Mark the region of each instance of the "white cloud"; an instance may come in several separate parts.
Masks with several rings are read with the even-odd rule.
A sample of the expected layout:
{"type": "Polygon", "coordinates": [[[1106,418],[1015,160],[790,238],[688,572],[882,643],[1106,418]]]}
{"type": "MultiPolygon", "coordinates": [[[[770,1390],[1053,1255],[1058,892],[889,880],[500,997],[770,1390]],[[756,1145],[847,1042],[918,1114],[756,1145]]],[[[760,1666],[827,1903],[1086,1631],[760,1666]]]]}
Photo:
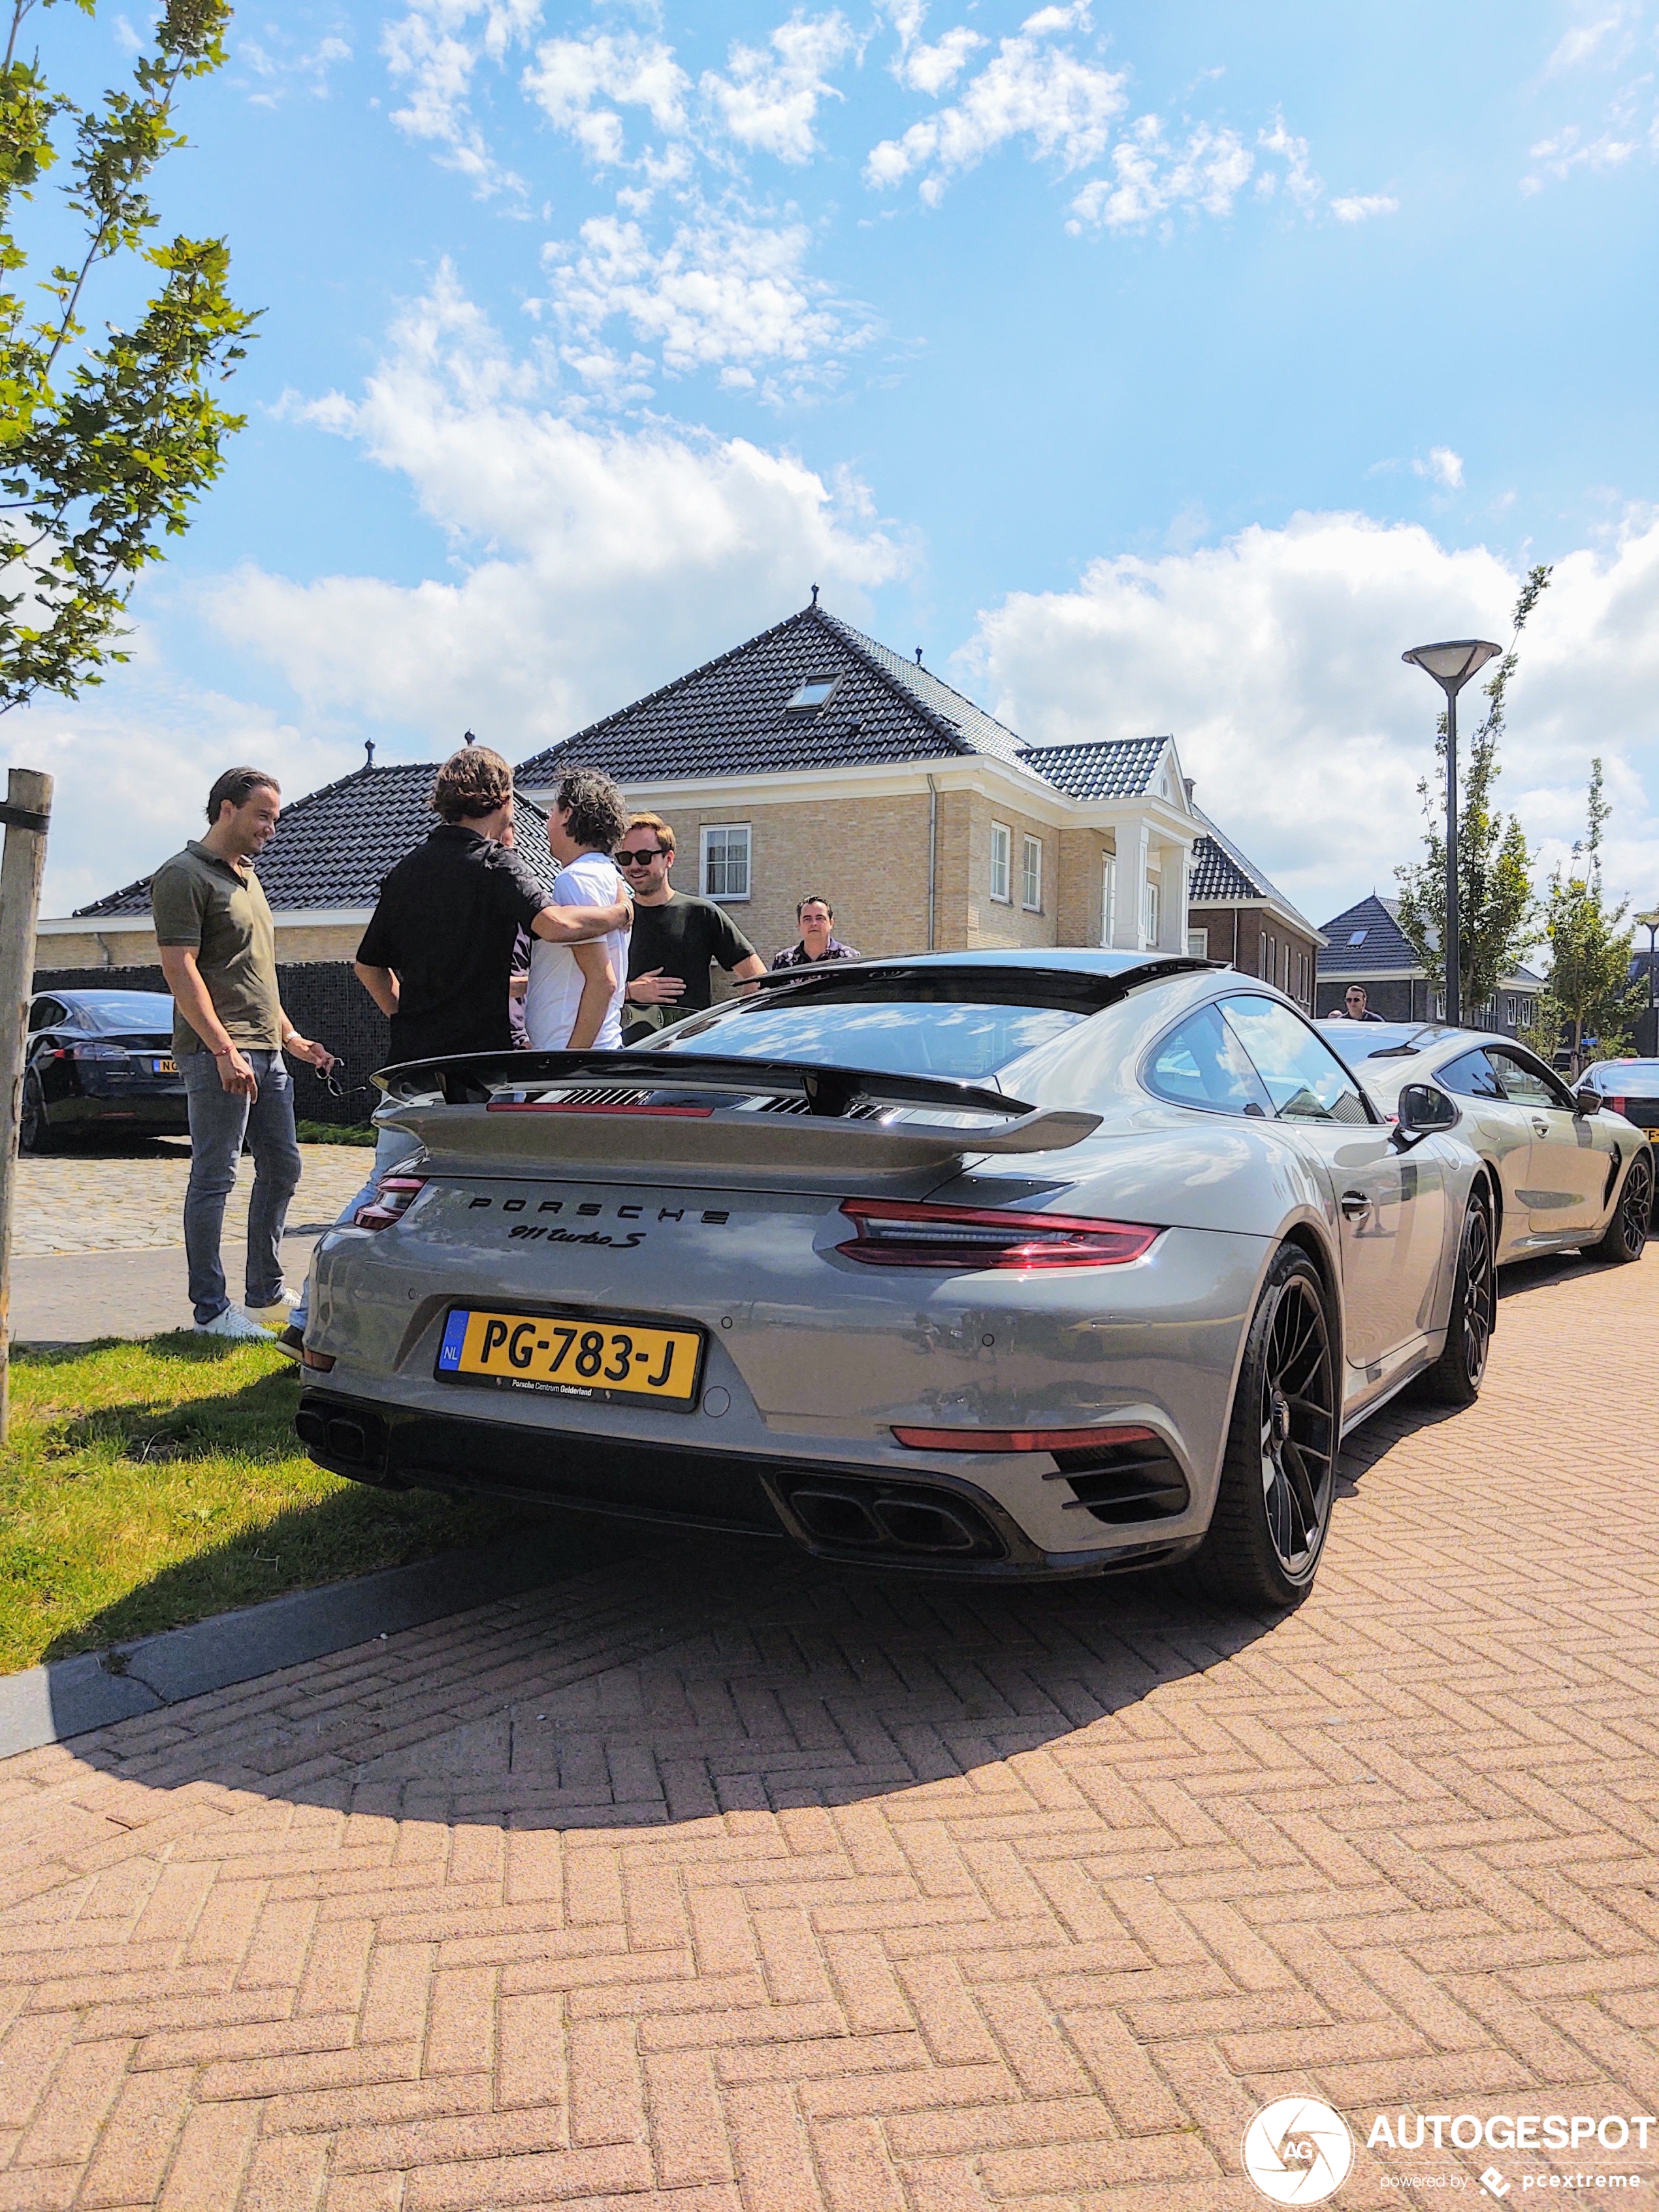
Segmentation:
{"type": "Polygon", "coordinates": [[[1446,489],[1459,489],[1464,486],[1464,464],[1461,456],[1448,447],[1440,446],[1431,448],[1427,459],[1413,459],[1412,465],[1413,473],[1437,483],[1446,489]]]}
{"type": "Polygon", "coordinates": [[[616,166],[624,159],[624,126],[616,107],[630,106],[646,109],[657,129],[668,135],[681,135],[687,128],[686,99],[691,82],[675,60],[672,49],[656,40],[626,32],[544,41],[524,76],[524,86],[554,125],[575,137],[596,165],[616,166]]]}
{"type": "Polygon", "coordinates": [[[661,425],[637,434],[590,429],[540,405],[536,370],[512,356],[447,270],[404,318],[360,401],[331,398],[314,418],[356,439],[374,462],[404,477],[423,512],[450,535],[455,574],[405,586],[371,576],[335,576],[303,586],[250,565],[217,586],[209,601],[216,625],[240,648],[275,663],[303,701],[307,722],[349,717],[405,727],[435,746],[467,724],[517,758],[647,690],[803,603],[814,580],[845,607],[860,608],[866,591],[907,567],[908,547],[878,521],[856,481],[827,482],[792,454],[661,425]]]}
{"type": "Polygon", "coordinates": [[[1323,184],[1310,165],[1308,141],[1289,132],[1281,112],[1276,116],[1272,128],[1260,132],[1257,142],[1263,153],[1280,158],[1285,162],[1285,187],[1288,197],[1309,211],[1323,193],[1323,184]]]}
{"type": "Polygon", "coordinates": [[[890,0],[885,11],[899,37],[900,52],[891,65],[892,73],[901,84],[935,97],[957,76],[972,54],[988,42],[981,34],[964,26],[953,27],[931,45],[921,38],[927,11],[926,0],[890,0]]]}
{"type": "Polygon", "coordinates": [[[792,164],[805,163],[818,149],[814,126],[818,106],[823,99],[842,97],[828,82],[828,75],[856,51],[858,40],[838,9],[815,18],[799,9],[773,33],[765,48],[735,43],[729,48],[726,74],[704,72],[700,88],[731,137],[746,148],[768,153],[792,164]]]}
{"type": "Polygon", "coordinates": [[[1332,213],[1338,221],[1346,224],[1355,224],[1398,211],[1399,203],[1397,198],[1387,194],[1344,196],[1334,198],[1330,204],[1332,213]]]}
{"type": "MultiPolygon", "coordinates": [[[[1391,893],[1395,864],[1417,857],[1420,829],[1415,781],[1431,768],[1437,693],[1399,654],[1422,639],[1468,634],[1505,641],[1520,574],[1486,548],[1446,549],[1419,526],[1383,526],[1356,514],[1298,514],[1281,531],[1252,527],[1222,545],[1151,560],[1127,556],[1094,562],[1074,591],[1012,594],[982,617],[966,659],[983,679],[993,709],[1034,743],[1172,732],[1201,804],[1318,923],[1373,888],[1391,893]]],[[[1527,634],[1511,694],[1501,794],[1537,841],[1579,834],[1590,755],[1605,754],[1616,805],[1607,867],[1609,889],[1650,890],[1659,876],[1659,821],[1644,795],[1659,773],[1650,705],[1659,684],[1659,521],[1640,518],[1603,553],[1583,549],[1562,557],[1527,634]]]]}
{"type": "Polygon", "coordinates": [[[1523,198],[1538,194],[1552,181],[1563,182],[1579,171],[1605,173],[1624,169],[1640,156],[1659,160],[1659,114],[1650,40],[1641,37],[1643,10],[1638,4],[1620,4],[1567,30],[1553,52],[1543,73],[1547,80],[1590,69],[1612,82],[1612,93],[1595,123],[1568,122],[1529,147],[1529,159],[1534,166],[1519,180],[1523,198]]]}
{"type": "Polygon", "coordinates": [[[1571,27],[1562,37],[1546,64],[1546,75],[1558,74],[1581,66],[1600,56],[1604,60],[1628,51],[1628,39],[1618,36],[1639,19],[1639,8],[1620,5],[1593,21],[1571,27]]]}
{"type": "Polygon", "coordinates": [[[1584,138],[1577,126],[1569,126],[1554,137],[1539,142],[1529,149],[1529,156],[1540,167],[1522,178],[1520,189],[1528,198],[1543,190],[1546,179],[1565,181],[1577,168],[1606,172],[1624,167],[1645,148],[1650,152],[1659,151],[1659,121],[1656,123],[1645,137],[1620,136],[1614,131],[1605,131],[1592,140],[1584,138]]]}
{"type": "Polygon", "coordinates": [[[1125,72],[1104,70],[1066,46],[1052,43],[1063,32],[1087,27],[1087,8],[1079,0],[1074,6],[1043,8],[1026,19],[1017,35],[1000,40],[995,55],[967,83],[957,104],[912,125],[900,138],[881,142],[872,150],[864,169],[866,182],[878,188],[896,185],[909,174],[922,172],[921,195],[926,204],[936,205],[951,178],[966,173],[1011,139],[1026,139],[1034,158],[1054,160],[1066,173],[1090,165],[1105,153],[1113,121],[1123,112],[1125,72]]]}
{"type": "Polygon", "coordinates": [[[501,191],[523,191],[523,181],[497,162],[470,112],[473,72],[483,58],[499,64],[514,47],[527,42],[540,20],[540,0],[414,0],[403,16],[386,24],[381,44],[393,82],[401,87],[404,105],[392,112],[392,122],[410,137],[434,144],[441,161],[469,178],[481,198],[501,191]]]}
{"type": "Polygon", "coordinates": [[[235,59],[251,70],[261,88],[249,94],[252,104],[271,107],[279,106],[289,91],[298,85],[319,100],[329,97],[331,71],[353,59],[352,48],[343,38],[332,33],[323,36],[307,51],[290,52],[291,43],[277,24],[268,27],[266,45],[249,37],[238,41],[235,59]]]}
{"type": "Polygon", "coordinates": [[[1231,213],[1236,196],[1252,174],[1255,159],[1235,131],[1199,125],[1178,149],[1169,145],[1159,117],[1142,116],[1112,149],[1114,177],[1091,179],[1073,200],[1070,228],[1074,234],[1086,225],[1117,229],[1138,228],[1182,204],[1220,217],[1231,213]]]}
{"type": "Polygon", "coordinates": [[[783,389],[796,391],[833,374],[836,353],[863,343],[872,333],[868,320],[844,314],[827,285],[804,274],[811,235],[804,223],[765,226],[705,211],[678,225],[666,246],[653,247],[639,223],[612,216],[597,217],[582,225],[580,247],[547,250],[555,307],[564,327],[582,341],[595,341],[614,319],[625,319],[639,345],[659,348],[663,368],[672,374],[711,367],[724,369],[728,386],[750,388],[757,368],[784,370],[783,389]]]}

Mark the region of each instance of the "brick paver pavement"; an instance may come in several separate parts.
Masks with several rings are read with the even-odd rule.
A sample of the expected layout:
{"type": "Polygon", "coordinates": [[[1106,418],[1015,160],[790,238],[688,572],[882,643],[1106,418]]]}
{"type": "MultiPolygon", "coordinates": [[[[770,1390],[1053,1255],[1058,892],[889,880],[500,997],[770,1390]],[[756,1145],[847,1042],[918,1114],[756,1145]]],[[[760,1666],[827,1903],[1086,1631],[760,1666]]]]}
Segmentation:
{"type": "Polygon", "coordinates": [[[829,1572],[771,1550],[675,1543],[546,1590],[14,1760],[0,1771],[0,2207],[163,2208],[164,2212],[427,2212],[562,2204],[695,2212],[1243,2212],[1240,2130],[1266,2100],[1310,2091],[1340,2108],[1360,2138],[1340,2206],[1419,2203],[1400,2183],[1506,2172],[1517,2209],[1526,2172],[1659,2174],[1659,2155],[1367,2149],[1373,2114],[1623,2116],[1659,2112],[1659,1674],[1655,1633],[1659,1259],[1636,1268],[1564,1267],[1506,1296],[1486,1397],[1467,1414],[1398,1407],[1356,1443],[1316,1595],[1277,1625],[1222,1620],[1152,1586],[1090,1584],[993,1593],[829,1572]]]}
{"type": "MultiPolygon", "coordinates": [[[[92,1150],[22,1158],[18,1164],[11,1250],[17,1256],[52,1256],[101,1250],[140,1250],[183,1245],[182,1203],[191,1158],[186,1141],[158,1141],[132,1157],[92,1150]]],[[[374,1157],[368,1149],[331,1144],[301,1145],[303,1179],[289,1213],[290,1229],[329,1224],[361,1186],[374,1157]]],[[[245,1240],[253,1162],[245,1158],[226,1212],[226,1242],[245,1240]]]]}

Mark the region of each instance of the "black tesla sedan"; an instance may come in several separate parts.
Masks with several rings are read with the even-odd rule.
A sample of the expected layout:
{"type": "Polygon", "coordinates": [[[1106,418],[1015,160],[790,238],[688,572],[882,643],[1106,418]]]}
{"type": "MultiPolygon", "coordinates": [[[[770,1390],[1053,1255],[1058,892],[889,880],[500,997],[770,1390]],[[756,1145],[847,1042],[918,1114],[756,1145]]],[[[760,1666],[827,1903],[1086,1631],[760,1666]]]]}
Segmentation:
{"type": "Polygon", "coordinates": [[[19,1148],[40,1152],[64,1137],[117,1132],[155,1136],[185,1134],[188,1128],[185,1089],[173,1052],[173,1000],[165,994],[112,988],[38,994],[30,1007],[19,1148]]]}

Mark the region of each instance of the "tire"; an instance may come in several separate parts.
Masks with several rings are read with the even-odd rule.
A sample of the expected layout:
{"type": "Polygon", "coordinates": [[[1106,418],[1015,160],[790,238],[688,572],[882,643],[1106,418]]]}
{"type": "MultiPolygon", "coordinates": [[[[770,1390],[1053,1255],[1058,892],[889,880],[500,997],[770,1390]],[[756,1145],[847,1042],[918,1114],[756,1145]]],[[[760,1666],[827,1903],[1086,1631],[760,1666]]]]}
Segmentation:
{"type": "Polygon", "coordinates": [[[1595,1257],[1614,1263],[1629,1263],[1641,1259],[1648,1237],[1653,1207],[1655,1175],[1650,1147],[1644,1143],[1632,1159],[1605,1235],[1591,1249],[1595,1257]]]}
{"type": "Polygon", "coordinates": [[[1272,1261],[1248,1333],[1230,1423],[1215,1509],[1201,1546],[1179,1572],[1179,1580],[1210,1598],[1250,1609],[1283,1610],[1300,1602],[1312,1585],[1328,1526],[1340,1419],[1336,1354],[1326,1291],[1317,1271],[1304,1252],[1286,1244],[1272,1261]]]}
{"type": "Polygon", "coordinates": [[[25,1077],[21,1093],[18,1142],[20,1153],[38,1154],[52,1150],[52,1135],[40,1086],[33,1078],[25,1077]]]}
{"type": "Polygon", "coordinates": [[[1439,1403],[1455,1406],[1471,1405],[1478,1398],[1486,1364],[1496,1311],[1496,1271],[1491,1210],[1486,1199],[1477,1191],[1471,1198],[1463,1223],[1444,1347],[1438,1360],[1426,1372],[1423,1383],[1428,1395],[1439,1403]]]}

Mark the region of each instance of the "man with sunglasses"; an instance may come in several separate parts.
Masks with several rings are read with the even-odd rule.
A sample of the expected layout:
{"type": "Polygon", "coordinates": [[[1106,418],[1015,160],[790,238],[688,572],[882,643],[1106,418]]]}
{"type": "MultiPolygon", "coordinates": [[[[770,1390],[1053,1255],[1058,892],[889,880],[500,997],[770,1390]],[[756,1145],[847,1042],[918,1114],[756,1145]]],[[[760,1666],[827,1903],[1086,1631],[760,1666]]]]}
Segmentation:
{"type": "Polygon", "coordinates": [[[765,974],[765,963],[723,908],[714,902],[677,891],[668,882],[677,854],[673,828],[652,812],[633,815],[613,860],[635,896],[635,920],[629,947],[625,1043],[711,1005],[711,969],[717,965],[743,982],[765,974]]]}

